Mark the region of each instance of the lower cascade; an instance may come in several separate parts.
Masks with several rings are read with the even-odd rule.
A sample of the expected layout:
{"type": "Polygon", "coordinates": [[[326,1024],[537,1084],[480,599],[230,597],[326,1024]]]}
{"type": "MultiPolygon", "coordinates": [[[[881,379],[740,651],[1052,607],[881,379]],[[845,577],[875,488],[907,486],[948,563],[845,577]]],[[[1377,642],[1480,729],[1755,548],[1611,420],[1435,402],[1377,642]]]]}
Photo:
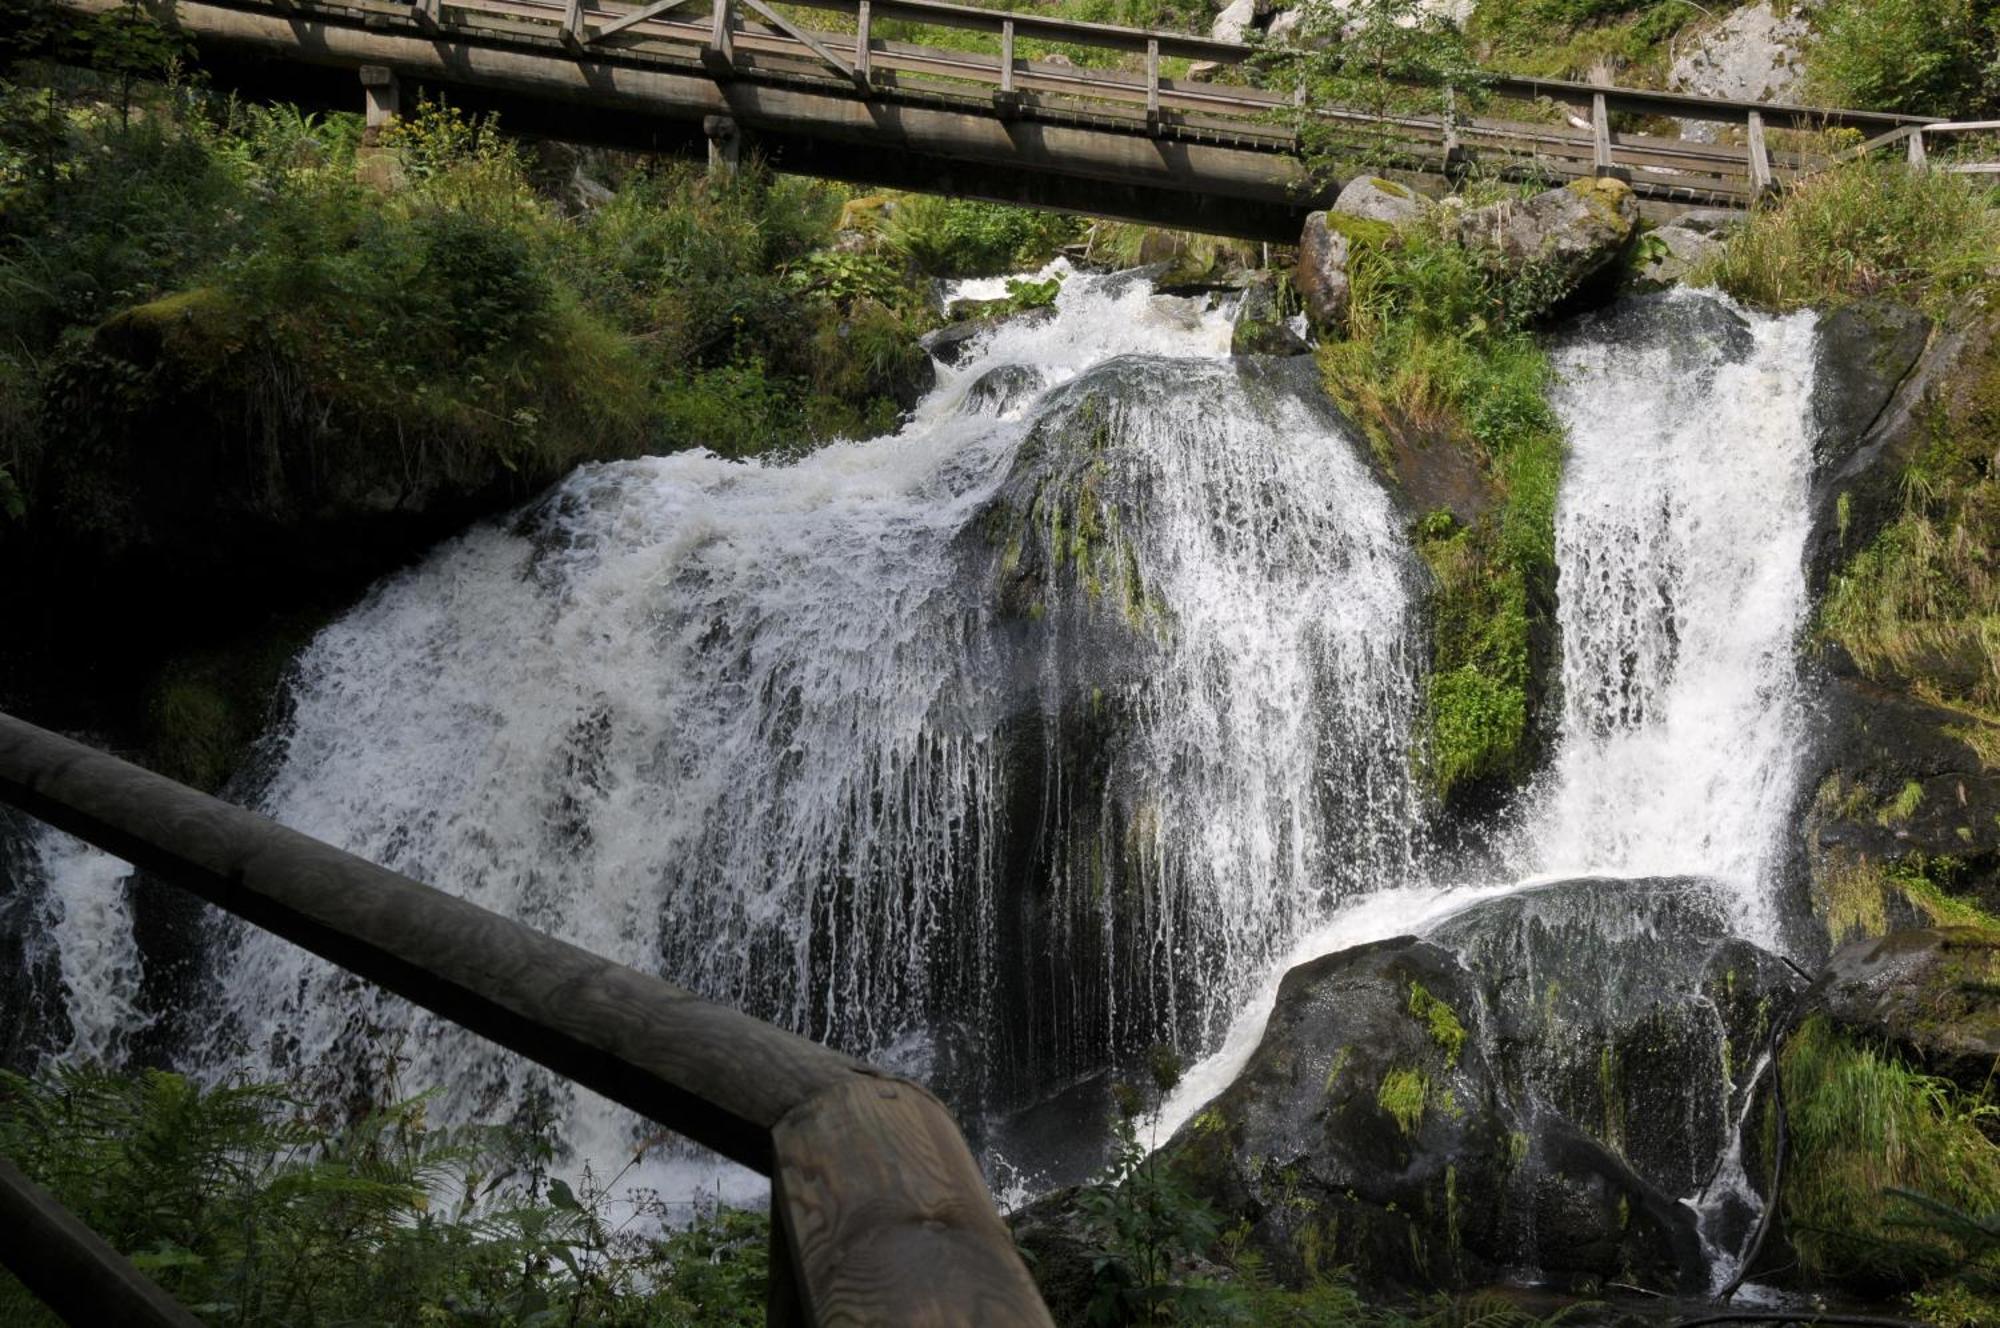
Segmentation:
{"type": "MultiPolygon", "coordinates": [[[[1143,278],[1067,272],[1053,315],[1001,323],[972,340],[898,434],[759,465],[694,453],[587,467],[509,519],[477,527],[376,588],[296,660],[286,707],[238,796],[286,824],[615,959],[934,1084],[1000,1170],[1026,1165],[1030,1190],[1075,1179],[1102,1154],[1103,1080],[1163,1041],[1200,1060],[1161,1111],[1159,1137],[1225,1205],[1256,1213],[1271,1247],[1415,1275],[1510,1276],[1631,1269],[1694,1288],[1726,1279],[1763,1206],[1749,1105],[1768,1069],[1771,993],[1788,985],[1783,839],[1809,700],[1793,647],[1805,622],[1813,318],[1755,316],[1693,293],[1631,301],[1574,329],[1556,355],[1570,449],[1557,515],[1561,703],[1551,759],[1480,853],[1442,856],[1418,774],[1425,576],[1363,438],[1324,401],[1310,360],[1231,359],[1228,300],[1157,294],[1143,278]]],[[[48,831],[1,844],[36,916],[27,965],[70,1012],[41,1048],[52,1060],[118,1059],[142,1035],[213,1076],[331,1074],[341,1094],[439,1084],[442,1117],[547,1123],[581,1161],[629,1153],[650,1126],[257,930],[211,916],[183,956],[201,975],[191,1009],[148,1000],[123,866],[48,831]]],[[[684,1156],[648,1180],[674,1196],[736,1176],[684,1156]]]]}

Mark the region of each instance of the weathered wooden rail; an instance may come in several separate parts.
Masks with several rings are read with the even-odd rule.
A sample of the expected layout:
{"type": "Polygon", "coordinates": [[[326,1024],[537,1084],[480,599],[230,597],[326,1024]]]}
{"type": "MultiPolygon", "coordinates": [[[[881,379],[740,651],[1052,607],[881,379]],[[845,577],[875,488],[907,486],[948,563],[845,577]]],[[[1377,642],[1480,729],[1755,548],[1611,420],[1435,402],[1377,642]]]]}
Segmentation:
{"type": "MultiPolygon", "coordinates": [[[[128,763],[0,714],[0,800],[75,835],[772,1178],[771,1323],[1047,1325],[1051,1323],[959,1131],[944,1107],[921,1086],[587,952],[128,763]]],[[[164,1298],[147,1311],[145,1280],[0,1160],[0,1216],[8,1219],[0,1260],[76,1324],[187,1324],[164,1298]]]]}
{"type": "MultiPolygon", "coordinates": [[[[1201,61],[1221,71],[1247,66],[1259,48],[1205,38],[924,0],[510,0],[175,0],[174,15],[202,49],[226,57],[381,71],[369,98],[375,115],[394,113],[396,78],[477,95],[571,138],[645,142],[667,120],[702,128],[720,142],[752,134],[789,170],[1284,240],[1295,239],[1304,210],[1321,203],[1297,160],[1292,91],[1171,75],[1172,61],[1201,61]],[[893,40],[893,23],[975,35],[994,50],[970,50],[893,40]],[[1069,57],[1110,51],[1128,67],[1083,68],[1069,57]]],[[[1310,110],[1330,123],[1387,139],[1400,166],[1434,173],[1476,168],[1507,178],[1558,181],[1615,172],[1653,202],[1742,207],[1829,159],[1772,145],[1769,131],[1847,128],[1878,136],[1930,128],[1936,120],[1863,111],[1763,104],[1562,81],[1494,76],[1483,85],[1516,118],[1385,116],[1325,105],[1310,110]],[[1617,128],[1617,117],[1693,119],[1727,125],[1740,143],[1704,143],[1617,128]]],[[[89,12],[124,0],[61,0],[89,12]]]]}

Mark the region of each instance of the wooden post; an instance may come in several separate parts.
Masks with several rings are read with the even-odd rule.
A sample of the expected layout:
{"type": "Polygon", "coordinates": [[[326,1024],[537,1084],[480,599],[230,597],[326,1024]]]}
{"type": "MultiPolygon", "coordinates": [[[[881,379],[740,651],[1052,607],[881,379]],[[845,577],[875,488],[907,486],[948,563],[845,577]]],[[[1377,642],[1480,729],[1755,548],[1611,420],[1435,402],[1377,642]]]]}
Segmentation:
{"type": "Polygon", "coordinates": [[[564,45],[574,51],[579,51],[583,43],[584,34],[583,19],[583,0],[567,0],[565,12],[560,35],[564,45]]]}
{"type": "Polygon", "coordinates": [[[1613,174],[1614,162],[1606,95],[1601,92],[1593,94],[1592,109],[1592,122],[1595,174],[1601,177],[1613,174]]]}
{"type": "Polygon", "coordinates": [[[820,1324],[891,1324],[913,1328],[941,1328],[969,1324],[1049,1324],[1047,1311],[1013,1249],[1007,1228],[983,1193],[983,1180],[943,1106],[921,1087],[902,1079],[855,1077],[801,1106],[774,1129],[773,1203],[783,1213],[783,1240],[809,1320],[820,1324]]]}
{"type": "Polygon", "coordinates": [[[1753,110],[1748,113],[1746,122],[1751,191],[1753,199],[1760,198],[1773,189],[1774,183],[1765,135],[1765,125],[1761,113],[1753,110]]]}
{"type": "Polygon", "coordinates": [[[1147,98],[1146,114],[1149,127],[1157,126],[1160,118],[1160,104],[1159,43],[1157,38],[1149,38],[1147,42],[1146,58],[1147,98]]]}
{"type": "Polygon", "coordinates": [[[382,65],[362,65],[359,72],[365,99],[365,117],[364,142],[372,145],[381,133],[399,114],[399,84],[394,71],[382,65]]]}
{"type": "Polygon", "coordinates": [[[1000,90],[1003,94],[1011,96],[1014,92],[1015,30],[1013,19],[1003,20],[1000,77],[1000,90]]]}
{"type": "Polygon", "coordinates": [[[872,90],[871,63],[871,0],[858,0],[857,27],[854,65],[857,82],[864,92],[872,90]]]}
{"type": "Polygon", "coordinates": [[[412,7],[412,14],[418,25],[428,31],[434,31],[438,25],[441,7],[440,0],[414,0],[412,7]]]}
{"type": "Polygon", "coordinates": [[[1918,170],[1928,169],[1927,149],[1924,137],[1924,130],[1920,125],[1910,129],[1908,140],[1908,162],[1911,168],[1918,170]]]}
{"type": "Polygon", "coordinates": [[[709,43],[702,52],[703,64],[716,76],[725,75],[733,70],[733,17],[731,0],[714,0],[712,24],[709,43]]]}
{"type": "Polygon", "coordinates": [[[1456,110],[1455,89],[1448,83],[1444,90],[1444,104],[1442,117],[1442,138],[1444,153],[1444,168],[1447,175],[1453,175],[1460,164],[1463,154],[1459,133],[1456,110]]]}

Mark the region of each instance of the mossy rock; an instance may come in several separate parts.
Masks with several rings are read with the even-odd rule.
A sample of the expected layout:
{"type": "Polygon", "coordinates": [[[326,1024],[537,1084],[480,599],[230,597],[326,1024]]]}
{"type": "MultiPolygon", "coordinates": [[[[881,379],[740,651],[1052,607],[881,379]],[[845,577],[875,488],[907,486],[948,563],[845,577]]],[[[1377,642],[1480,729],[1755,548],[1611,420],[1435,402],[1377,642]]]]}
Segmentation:
{"type": "Polygon", "coordinates": [[[1984,1093],[2000,1065],[2000,926],[1957,926],[1893,932],[1879,939],[1856,942],[1837,950],[1816,980],[1812,1004],[1848,1035],[1872,1044],[1888,1044],[1923,1071],[1949,1078],[1974,1095],[1984,1093]]]}

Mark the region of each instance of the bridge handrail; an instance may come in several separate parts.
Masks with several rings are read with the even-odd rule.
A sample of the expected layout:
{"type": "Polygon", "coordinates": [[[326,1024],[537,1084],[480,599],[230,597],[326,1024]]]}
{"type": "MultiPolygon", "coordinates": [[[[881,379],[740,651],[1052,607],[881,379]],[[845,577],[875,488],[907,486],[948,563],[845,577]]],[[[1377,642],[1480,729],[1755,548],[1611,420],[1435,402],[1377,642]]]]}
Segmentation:
{"type": "Polygon", "coordinates": [[[0,713],[0,799],[773,1178],[773,1320],[1049,1325],[1049,1318],[953,1119],[925,1089],[771,1025],[610,961],[85,745],[0,713]]]}

